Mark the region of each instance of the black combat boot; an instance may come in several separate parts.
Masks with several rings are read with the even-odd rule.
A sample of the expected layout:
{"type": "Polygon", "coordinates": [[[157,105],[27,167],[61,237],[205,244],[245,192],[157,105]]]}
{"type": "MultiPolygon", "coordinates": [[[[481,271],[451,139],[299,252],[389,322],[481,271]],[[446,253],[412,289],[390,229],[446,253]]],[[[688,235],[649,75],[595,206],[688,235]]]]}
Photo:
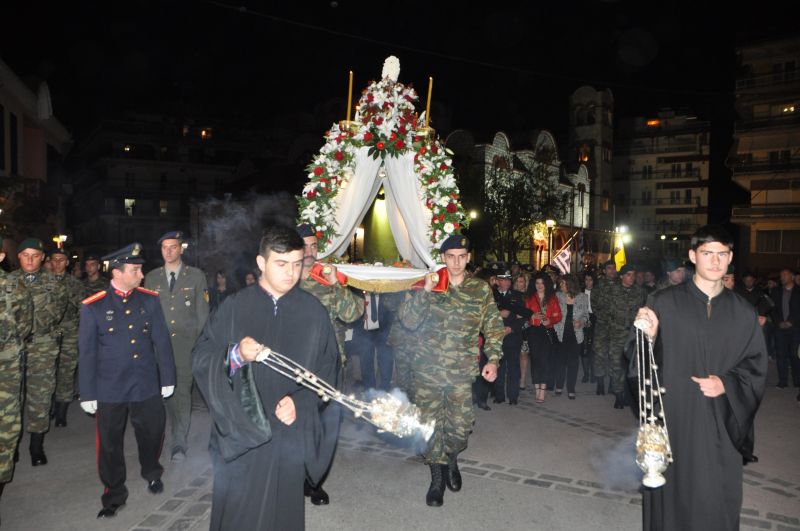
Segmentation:
{"type": "Polygon", "coordinates": [[[597,379],[597,381],[596,394],[600,396],[605,395],[604,378],[603,379],[602,377],[597,379]]]}
{"type": "Polygon", "coordinates": [[[330,501],[328,493],[323,489],[321,485],[315,486],[311,485],[307,478],[304,483],[304,492],[305,496],[310,498],[312,504],[319,506],[320,505],[328,505],[330,501]]]}
{"type": "Polygon", "coordinates": [[[428,491],[426,495],[426,502],[428,506],[435,507],[439,507],[443,505],[443,497],[445,486],[444,477],[446,473],[447,465],[435,464],[430,465],[431,473],[431,483],[428,491]]]}
{"type": "Polygon", "coordinates": [[[462,478],[457,463],[458,454],[449,455],[449,461],[446,466],[445,477],[446,485],[448,489],[454,492],[460,491],[462,487],[462,478]]]}
{"type": "Polygon", "coordinates": [[[625,407],[625,403],[624,394],[621,392],[616,392],[615,394],[615,398],[614,409],[624,409],[625,407]]]}
{"type": "Polygon", "coordinates": [[[43,449],[44,433],[31,433],[30,436],[30,446],[29,446],[32,464],[32,466],[46,465],[48,461],[43,449]]]}
{"type": "Polygon", "coordinates": [[[56,402],[54,407],[55,427],[67,427],[67,412],[70,402],[56,402]]]}

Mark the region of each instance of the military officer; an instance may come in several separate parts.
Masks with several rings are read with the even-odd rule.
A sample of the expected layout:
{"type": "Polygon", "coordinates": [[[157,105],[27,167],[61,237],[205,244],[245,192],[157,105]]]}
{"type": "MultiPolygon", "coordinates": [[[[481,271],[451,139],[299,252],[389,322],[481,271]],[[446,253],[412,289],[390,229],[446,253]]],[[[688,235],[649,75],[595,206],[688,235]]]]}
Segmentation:
{"type": "MultiPolygon", "coordinates": [[[[22,280],[10,278],[4,270],[0,269],[0,497],[6,484],[12,480],[14,469],[14,456],[21,430],[21,378],[20,355],[25,340],[33,329],[33,307],[31,297],[22,280]]],[[[0,250],[0,263],[6,255],[0,250]]]]}
{"type": "Polygon", "coordinates": [[[449,284],[446,292],[433,292],[438,275],[432,272],[426,276],[423,288],[406,299],[398,312],[403,325],[417,335],[420,345],[413,362],[413,374],[416,400],[424,419],[436,419],[435,430],[423,457],[431,472],[431,483],[426,496],[426,504],[437,507],[442,505],[445,485],[453,492],[461,489],[461,477],[457,464],[458,454],[465,449],[475,418],[472,402],[472,383],[479,371],[476,349],[479,333],[484,335],[484,348],[488,361],[481,373],[487,381],[492,382],[497,378],[497,367],[502,355],[502,342],[505,332],[503,323],[489,287],[485,281],[466,275],[466,266],[470,259],[468,239],[461,235],[452,235],[441,244],[440,252],[445,261],[449,284]]]}
{"type": "MultiPolygon", "coordinates": [[[[327,311],[335,331],[341,364],[344,368],[345,354],[344,346],[347,323],[351,323],[357,320],[362,316],[364,309],[363,301],[356,296],[352,291],[338,282],[336,267],[328,264],[328,271],[324,279],[324,283],[311,277],[311,269],[316,263],[318,255],[318,242],[315,230],[309,224],[301,224],[296,227],[296,231],[304,240],[304,249],[303,268],[301,273],[300,288],[311,294],[320,301],[327,311]]],[[[331,502],[328,493],[323,489],[322,484],[313,485],[306,481],[304,485],[304,492],[314,505],[326,505],[331,502]]]]}
{"type": "Polygon", "coordinates": [[[54,274],[42,270],[42,265],[45,255],[44,246],[41,240],[34,238],[25,238],[18,247],[18,257],[21,268],[11,273],[8,277],[14,282],[21,280],[32,297],[34,316],[33,330],[26,348],[27,354],[25,374],[25,429],[30,435],[30,453],[33,466],[46,465],[47,460],[43,447],[45,433],[49,430],[51,401],[55,389],[56,369],[60,339],[60,326],[69,301],[69,296],[65,283],[58,281],[54,274]]]}
{"type": "Polygon", "coordinates": [[[56,377],[56,383],[54,413],[56,427],[65,427],[67,423],[67,413],[68,407],[75,395],[75,374],[78,358],[78,316],[81,302],[85,295],[85,288],[82,282],[67,272],[69,257],[65,250],[59,248],[50,252],[50,258],[53,265],[53,273],[58,281],[64,284],[68,293],[68,304],[63,318],[60,324],[61,340],[56,377]]]}
{"type": "Polygon", "coordinates": [[[180,231],[172,231],[163,235],[158,241],[164,261],[164,265],[149,272],[145,278],[145,286],[159,293],[159,300],[169,328],[177,374],[177,382],[174,396],[167,402],[166,406],[171,428],[171,459],[175,462],[182,462],[188,449],[187,438],[190,426],[192,388],[193,384],[191,356],[192,349],[204,326],[209,313],[209,299],[207,282],[205,272],[182,262],[185,234],[180,231]]]}
{"type": "Polygon", "coordinates": [[[176,379],[170,334],[156,292],[138,287],[143,278],[141,244],[135,243],[107,256],[112,277],[108,290],[101,291],[84,300],[80,312],[79,350],[81,406],[88,414],[97,413],[97,461],[100,478],[105,488],[102,498],[103,509],[98,513],[98,518],[113,517],[127,499],[125,463],[123,444],[125,428],[129,414],[137,442],[142,477],[148,482],[148,490],[155,495],[163,491],[162,468],[159,461],[165,428],[165,412],[162,397],[167,398],[173,393],[176,379]]]}
{"type": "Polygon", "coordinates": [[[105,289],[108,285],[108,281],[102,273],[101,268],[100,254],[95,252],[88,252],[84,258],[86,277],[84,281],[86,295],[87,297],[97,292],[105,289]]]}
{"type": "Polygon", "coordinates": [[[493,295],[503,321],[506,332],[502,345],[503,355],[498,372],[498,377],[494,385],[495,403],[503,403],[507,394],[510,406],[518,404],[520,373],[520,355],[523,338],[523,326],[532,315],[532,311],[525,306],[524,293],[511,289],[512,279],[512,270],[506,270],[497,275],[497,286],[493,291],[493,295]]]}

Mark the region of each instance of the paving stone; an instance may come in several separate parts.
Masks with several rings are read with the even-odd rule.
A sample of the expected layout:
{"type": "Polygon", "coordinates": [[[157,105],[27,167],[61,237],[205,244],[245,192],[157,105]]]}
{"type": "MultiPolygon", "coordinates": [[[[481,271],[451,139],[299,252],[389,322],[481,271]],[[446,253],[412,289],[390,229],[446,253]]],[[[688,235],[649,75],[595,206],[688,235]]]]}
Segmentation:
{"type": "Polygon", "coordinates": [[[189,485],[193,487],[200,487],[206,484],[207,482],[207,478],[201,477],[199,477],[190,482],[189,485]]]}
{"type": "Polygon", "coordinates": [[[185,531],[190,529],[193,525],[197,523],[197,519],[189,519],[183,518],[175,521],[168,527],[168,531],[185,531]]]}
{"type": "Polygon", "coordinates": [[[581,428],[582,426],[580,424],[569,422],[566,423],[569,425],[569,426],[581,428]]]}
{"type": "Polygon", "coordinates": [[[540,479],[564,483],[572,483],[572,479],[570,478],[559,476],[547,474],[540,474],[539,477],[540,479]]]}
{"type": "Polygon", "coordinates": [[[356,449],[362,452],[371,453],[376,453],[380,452],[380,449],[372,447],[364,446],[360,446],[362,447],[357,447],[356,449]]]}
{"type": "Polygon", "coordinates": [[[800,526],[800,519],[779,514],[769,512],[765,515],[768,520],[772,520],[787,524],[796,526],[800,526]]]}
{"type": "Polygon", "coordinates": [[[167,521],[170,516],[162,514],[150,514],[146,519],[139,523],[139,526],[146,527],[157,527],[167,521]]]}
{"type": "Polygon", "coordinates": [[[630,503],[632,504],[641,506],[642,505],[642,501],[641,497],[636,497],[638,498],[631,498],[630,503]]]}
{"type": "Polygon", "coordinates": [[[548,488],[554,484],[551,482],[544,481],[533,479],[525,479],[523,483],[528,485],[540,487],[544,488],[548,488]]]}
{"type": "Polygon", "coordinates": [[[786,497],[793,498],[797,496],[794,494],[781,489],[765,486],[764,489],[765,490],[781,495],[786,497]]]}
{"type": "Polygon", "coordinates": [[[202,475],[205,476],[212,476],[213,474],[213,469],[211,468],[209,468],[204,471],[202,475]]]}
{"type": "Polygon", "coordinates": [[[617,501],[621,501],[626,498],[619,494],[609,493],[602,491],[598,491],[593,494],[594,497],[611,500],[617,501]]]}
{"type": "Polygon", "coordinates": [[[464,466],[460,467],[460,471],[463,472],[475,475],[481,476],[485,476],[489,472],[486,470],[484,470],[472,467],[462,467],[464,466]]]}
{"type": "Polygon", "coordinates": [[[487,468],[491,470],[505,470],[505,467],[498,465],[490,463],[484,463],[480,465],[484,468],[487,468]]]}
{"type": "Polygon", "coordinates": [[[213,493],[209,492],[210,493],[205,494],[201,497],[199,499],[200,502],[212,502],[213,497],[213,493]]]}
{"type": "Polygon", "coordinates": [[[762,479],[766,478],[766,476],[765,475],[755,471],[746,468],[746,469],[743,470],[743,474],[746,475],[762,479]]]}
{"type": "Polygon", "coordinates": [[[162,512],[174,512],[184,504],[183,500],[174,499],[170,499],[165,502],[158,510],[162,512]]]}
{"type": "Polygon", "coordinates": [[[778,523],[776,529],[779,531],[800,531],[800,527],[786,526],[782,524],[778,523]]]}
{"type": "Polygon", "coordinates": [[[784,487],[790,487],[794,484],[778,478],[772,478],[767,480],[770,482],[775,483],[784,487]]]}
{"type": "Polygon", "coordinates": [[[578,485],[595,488],[596,489],[605,489],[605,485],[604,485],[600,483],[591,481],[583,480],[577,480],[576,482],[578,485]]]}
{"type": "Polygon", "coordinates": [[[459,462],[464,464],[471,465],[476,465],[480,462],[475,460],[469,459],[459,458],[459,462]]]}
{"type": "Polygon", "coordinates": [[[745,517],[740,517],[740,524],[749,526],[761,529],[771,529],[772,525],[768,522],[751,518],[745,517]]]}
{"type": "Polygon", "coordinates": [[[520,478],[517,476],[512,476],[514,475],[507,474],[500,472],[493,472],[490,477],[497,479],[500,479],[506,481],[513,482],[517,482],[520,478]]]}
{"type": "Polygon", "coordinates": [[[742,478],[743,483],[754,486],[759,486],[762,484],[761,483],[750,479],[745,477],[742,478]]]}
{"type": "Polygon", "coordinates": [[[740,512],[740,514],[750,516],[757,516],[759,515],[759,511],[754,509],[746,508],[742,508],[740,512]]]}
{"type": "Polygon", "coordinates": [[[189,517],[198,517],[206,513],[210,509],[211,505],[206,503],[198,503],[189,507],[183,514],[184,516],[189,517]]]}
{"type": "Polygon", "coordinates": [[[506,471],[509,473],[519,475],[521,476],[532,477],[536,476],[536,473],[533,472],[528,470],[515,468],[513,468],[506,471]]]}
{"type": "Polygon", "coordinates": [[[194,495],[197,490],[196,488],[185,488],[187,489],[183,489],[175,494],[174,493],[174,497],[179,498],[190,498],[194,495]]]}
{"type": "Polygon", "coordinates": [[[131,531],[154,531],[150,528],[132,528],[131,531]]]}
{"type": "Polygon", "coordinates": [[[574,487],[568,485],[556,484],[554,489],[557,490],[567,492],[574,494],[585,495],[591,492],[587,489],[583,489],[574,487]]]}

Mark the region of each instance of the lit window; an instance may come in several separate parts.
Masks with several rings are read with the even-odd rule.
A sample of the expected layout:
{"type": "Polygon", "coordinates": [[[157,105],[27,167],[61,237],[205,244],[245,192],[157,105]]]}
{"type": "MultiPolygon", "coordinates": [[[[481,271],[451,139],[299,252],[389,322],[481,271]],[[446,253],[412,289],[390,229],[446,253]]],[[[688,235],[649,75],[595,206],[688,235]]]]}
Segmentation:
{"type": "Polygon", "coordinates": [[[126,144],[125,146],[124,144],[123,150],[126,152],[130,152],[132,148],[131,147],[130,145],[126,144]]]}
{"type": "Polygon", "coordinates": [[[168,214],[168,201],[166,200],[160,200],[159,203],[159,212],[161,216],[164,216],[168,214]]]}
{"type": "Polygon", "coordinates": [[[204,128],[203,130],[202,128],[200,135],[203,140],[207,140],[211,138],[212,136],[212,129],[210,128],[204,128]]]}
{"type": "Polygon", "coordinates": [[[783,113],[791,113],[795,112],[795,106],[793,105],[786,105],[788,106],[784,106],[782,110],[783,113]]]}
{"type": "Polygon", "coordinates": [[[602,211],[604,212],[608,212],[609,210],[609,205],[610,203],[609,198],[605,197],[603,198],[602,199],[602,211]]]}
{"type": "Polygon", "coordinates": [[[135,205],[135,199],[127,198],[124,199],[124,204],[125,212],[127,216],[132,216],[134,215],[135,205]]]}
{"type": "Polygon", "coordinates": [[[652,127],[659,126],[661,122],[657,119],[653,119],[651,120],[647,120],[646,124],[648,127],[652,127]]]}

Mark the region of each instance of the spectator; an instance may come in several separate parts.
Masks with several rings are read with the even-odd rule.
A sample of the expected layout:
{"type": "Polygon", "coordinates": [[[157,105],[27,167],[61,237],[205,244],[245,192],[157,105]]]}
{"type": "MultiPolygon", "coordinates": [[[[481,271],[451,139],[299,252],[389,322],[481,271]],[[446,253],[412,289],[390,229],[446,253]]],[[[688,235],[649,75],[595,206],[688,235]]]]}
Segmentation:
{"type": "Polygon", "coordinates": [[[594,336],[594,329],[596,317],[592,310],[591,299],[591,295],[595,282],[595,277],[592,272],[588,271],[584,273],[584,292],[587,297],[587,301],[589,316],[589,320],[584,329],[584,339],[581,360],[583,372],[582,383],[596,383],[594,372],[594,350],[593,346],[594,336]]]}
{"type": "MultiPolygon", "coordinates": [[[[529,349],[527,341],[527,329],[529,325],[529,320],[526,320],[523,326],[523,340],[520,355],[520,390],[524,390],[526,387],[526,382],[528,373],[529,361],[529,349]]],[[[513,289],[521,293],[526,294],[528,289],[529,277],[524,273],[519,273],[514,279],[512,285],[513,289]]]]}
{"type": "Polygon", "coordinates": [[[528,340],[532,381],[536,390],[536,402],[541,403],[545,401],[547,383],[551,380],[548,370],[548,364],[552,355],[554,344],[557,340],[552,330],[555,323],[559,322],[562,318],[561,312],[551,278],[546,272],[541,271],[535,275],[532,289],[526,299],[526,305],[533,313],[530,319],[531,325],[528,329],[528,340]]]}
{"type": "Polygon", "coordinates": [[[210,294],[210,304],[211,310],[218,308],[220,304],[224,301],[224,299],[234,291],[229,284],[227,276],[224,270],[221,269],[216,272],[215,277],[215,282],[210,294]]]}
{"type": "Polygon", "coordinates": [[[583,330],[589,320],[589,311],[588,296],[581,291],[577,278],[573,275],[563,275],[559,282],[559,291],[557,295],[563,319],[554,325],[559,341],[555,347],[559,350],[554,368],[555,388],[555,394],[560,395],[563,387],[566,368],[566,386],[569,399],[575,399],[575,387],[577,376],[579,359],[584,339],[583,330]]]}

